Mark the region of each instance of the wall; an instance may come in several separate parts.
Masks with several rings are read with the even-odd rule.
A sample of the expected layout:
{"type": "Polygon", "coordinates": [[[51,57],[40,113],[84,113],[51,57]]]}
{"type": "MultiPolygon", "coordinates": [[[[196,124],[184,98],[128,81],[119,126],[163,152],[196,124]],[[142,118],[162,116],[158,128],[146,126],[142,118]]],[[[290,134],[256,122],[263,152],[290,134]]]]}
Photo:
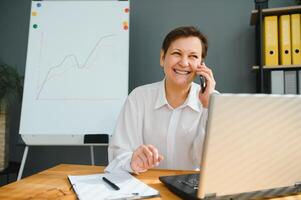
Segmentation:
{"type": "MultiPolygon", "coordinates": [[[[250,68],[255,62],[255,54],[254,27],[250,25],[250,14],[254,6],[254,0],[149,0],[131,0],[130,25],[130,91],[137,86],[161,80],[164,76],[159,63],[159,50],[164,36],[171,29],[183,25],[197,25],[209,38],[209,49],[206,64],[212,68],[217,82],[216,88],[221,92],[244,93],[254,93],[256,88],[256,79],[255,74],[250,68]]],[[[16,67],[20,73],[24,75],[25,67],[30,9],[30,0],[0,0],[0,60],[16,67]]],[[[88,147],[36,147],[30,147],[30,149],[24,173],[25,176],[61,163],[68,163],[89,164],[90,160],[88,147]]],[[[10,132],[10,160],[21,161],[24,146],[18,145],[20,141],[18,133],[20,114],[20,106],[16,106],[12,110],[10,132]]],[[[107,165],[107,153],[105,147],[97,147],[95,157],[97,165],[107,165]]],[[[270,0],[269,7],[277,7],[295,5],[294,0],[270,0]]]]}

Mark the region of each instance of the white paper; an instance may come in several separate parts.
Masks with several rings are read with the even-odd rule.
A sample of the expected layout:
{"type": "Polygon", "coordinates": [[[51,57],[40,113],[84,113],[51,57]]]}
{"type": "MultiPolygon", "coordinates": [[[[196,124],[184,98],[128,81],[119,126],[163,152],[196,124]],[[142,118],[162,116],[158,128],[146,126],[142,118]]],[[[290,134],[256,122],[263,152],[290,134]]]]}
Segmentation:
{"type": "Polygon", "coordinates": [[[144,183],[135,178],[128,173],[103,173],[105,174],[81,175],[69,175],[68,177],[73,187],[73,188],[77,195],[78,199],[83,200],[107,200],[141,198],[150,196],[155,195],[159,195],[158,191],[150,187],[144,183]],[[102,177],[105,177],[118,186],[121,190],[116,190],[103,181],[102,177]]]}

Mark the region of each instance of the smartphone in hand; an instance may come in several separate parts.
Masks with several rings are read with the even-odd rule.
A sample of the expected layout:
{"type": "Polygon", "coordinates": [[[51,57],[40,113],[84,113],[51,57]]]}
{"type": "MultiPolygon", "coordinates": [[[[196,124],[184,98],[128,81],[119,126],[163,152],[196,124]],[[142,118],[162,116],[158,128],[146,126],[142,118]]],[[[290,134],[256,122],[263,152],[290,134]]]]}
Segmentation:
{"type": "MultiPolygon", "coordinates": [[[[200,79],[201,93],[204,93],[206,88],[206,78],[204,76],[200,75],[200,79]]],[[[204,61],[202,61],[201,64],[202,66],[204,63],[204,61]]]]}
{"type": "Polygon", "coordinates": [[[204,76],[200,75],[200,79],[201,93],[204,93],[206,88],[206,78],[204,76]]]}

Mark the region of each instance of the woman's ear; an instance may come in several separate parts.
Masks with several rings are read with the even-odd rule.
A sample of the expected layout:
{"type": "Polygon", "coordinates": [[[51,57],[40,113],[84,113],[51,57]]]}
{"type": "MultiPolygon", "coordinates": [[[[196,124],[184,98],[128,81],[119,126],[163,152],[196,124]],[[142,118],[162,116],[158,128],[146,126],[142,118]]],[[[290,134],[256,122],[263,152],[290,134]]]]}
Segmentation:
{"type": "Polygon", "coordinates": [[[165,54],[164,56],[164,52],[161,48],[160,53],[160,65],[163,69],[164,58],[165,54]]]}

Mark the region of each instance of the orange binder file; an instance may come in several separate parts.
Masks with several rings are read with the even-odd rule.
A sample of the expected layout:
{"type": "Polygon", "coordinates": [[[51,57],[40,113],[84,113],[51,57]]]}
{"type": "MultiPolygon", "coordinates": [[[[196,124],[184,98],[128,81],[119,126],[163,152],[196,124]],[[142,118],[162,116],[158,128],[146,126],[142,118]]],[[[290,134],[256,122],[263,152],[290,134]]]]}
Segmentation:
{"type": "Polygon", "coordinates": [[[301,47],[301,31],[300,27],[301,15],[299,14],[292,14],[291,17],[291,42],[292,50],[291,48],[292,58],[292,64],[301,64],[301,51],[300,53],[301,47]]]}
{"type": "Polygon", "coordinates": [[[290,15],[281,15],[279,18],[279,28],[280,46],[280,64],[283,65],[291,65],[291,46],[290,21],[290,15]]]}
{"type": "Polygon", "coordinates": [[[278,65],[278,21],[277,16],[267,16],[265,17],[264,18],[264,60],[265,65],[269,66],[273,66],[278,65]]]}

